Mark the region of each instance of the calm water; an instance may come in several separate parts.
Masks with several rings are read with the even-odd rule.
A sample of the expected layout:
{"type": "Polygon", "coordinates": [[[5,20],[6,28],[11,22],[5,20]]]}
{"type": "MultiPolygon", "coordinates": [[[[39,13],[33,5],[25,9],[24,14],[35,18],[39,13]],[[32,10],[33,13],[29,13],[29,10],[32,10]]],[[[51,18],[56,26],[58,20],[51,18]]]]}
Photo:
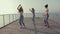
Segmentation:
{"type": "MultiPolygon", "coordinates": [[[[49,18],[55,21],[60,22],[60,14],[58,13],[49,13],[49,18]]],[[[32,14],[30,13],[26,13],[25,12],[24,17],[32,17],[32,14]]],[[[43,17],[43,13],[36,13],[36,15],[35,13],[36,17],[43,17]]]]}
{"type": "Polygon", "coordinates": [[[50,14],[50,19],[54,20],[58,22],[60,22],[60,14],[56,13],[58,14],[55,13],[54,14],[50,14]]]}

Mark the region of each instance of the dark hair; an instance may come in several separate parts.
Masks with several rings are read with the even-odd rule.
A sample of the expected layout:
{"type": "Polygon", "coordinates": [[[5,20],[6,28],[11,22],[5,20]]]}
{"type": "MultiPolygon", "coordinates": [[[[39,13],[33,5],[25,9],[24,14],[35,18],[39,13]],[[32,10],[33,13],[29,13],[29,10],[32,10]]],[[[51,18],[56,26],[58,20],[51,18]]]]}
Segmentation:
{"type": "Polygon", "coordinates": [[[45,7],[46,9],[48,6],[48,4],[46,4],[45,7]]]}
{"type": "Polygon", "coordinates": [[[35,9],[33,8],[32,8],[33,10],[35,9]]]}

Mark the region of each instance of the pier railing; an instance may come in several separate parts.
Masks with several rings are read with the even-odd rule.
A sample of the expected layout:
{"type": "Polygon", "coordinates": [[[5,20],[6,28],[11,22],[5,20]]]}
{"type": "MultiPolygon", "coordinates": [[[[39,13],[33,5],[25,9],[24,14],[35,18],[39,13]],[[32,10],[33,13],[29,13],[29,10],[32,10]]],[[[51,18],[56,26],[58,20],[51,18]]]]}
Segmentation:
{"type": "Polygon", "coordinates": [[[0,15],[0,28],[16,20],[19,18],[19,14],[2,14],[4,15],[0,15]]]}

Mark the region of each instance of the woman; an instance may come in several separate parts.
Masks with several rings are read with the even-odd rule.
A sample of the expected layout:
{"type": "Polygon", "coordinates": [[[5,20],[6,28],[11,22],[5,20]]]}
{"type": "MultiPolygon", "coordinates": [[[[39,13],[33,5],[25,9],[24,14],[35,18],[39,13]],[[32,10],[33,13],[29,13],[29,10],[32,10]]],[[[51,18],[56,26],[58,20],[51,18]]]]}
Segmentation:
{"type": "Polygon", "coordinates": [[[22,24],[25,28],[25,25],[23,21],[24,21],[23,10],[22,6],[20,5],[19,4],[18,8],[17,8],[20,14],[19,23],[21,26],[22,28],[22,24]]]}
{"type": "Polygon", "coordinates": [[[49,19],[49,15],[48,11],[49,13],[48,4],[46,4],[45,7],[46,11],[45,9],[44,20],[45,26],[48,26],[49,29],[48,17],[49,19]]]}

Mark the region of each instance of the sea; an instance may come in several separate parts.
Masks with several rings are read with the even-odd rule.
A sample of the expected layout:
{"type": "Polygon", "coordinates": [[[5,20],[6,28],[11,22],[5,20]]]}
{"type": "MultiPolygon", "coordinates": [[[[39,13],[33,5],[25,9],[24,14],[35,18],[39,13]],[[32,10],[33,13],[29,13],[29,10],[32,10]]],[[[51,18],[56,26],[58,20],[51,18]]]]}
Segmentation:
{"type": "MultiPolygon", "coordinates": [[[[49,13],[49,19],[56,21],[56,22],[60,22],[60,13],[49,13]]],[[[32,13],[26,13],[25,12],[24,17],[32,17],[33,16],[32,13]]],[[[44,18],[43,13],[35,13],[35,16],[38,17],[42,17],[43,19],[43,16],[44,18]]]]}

